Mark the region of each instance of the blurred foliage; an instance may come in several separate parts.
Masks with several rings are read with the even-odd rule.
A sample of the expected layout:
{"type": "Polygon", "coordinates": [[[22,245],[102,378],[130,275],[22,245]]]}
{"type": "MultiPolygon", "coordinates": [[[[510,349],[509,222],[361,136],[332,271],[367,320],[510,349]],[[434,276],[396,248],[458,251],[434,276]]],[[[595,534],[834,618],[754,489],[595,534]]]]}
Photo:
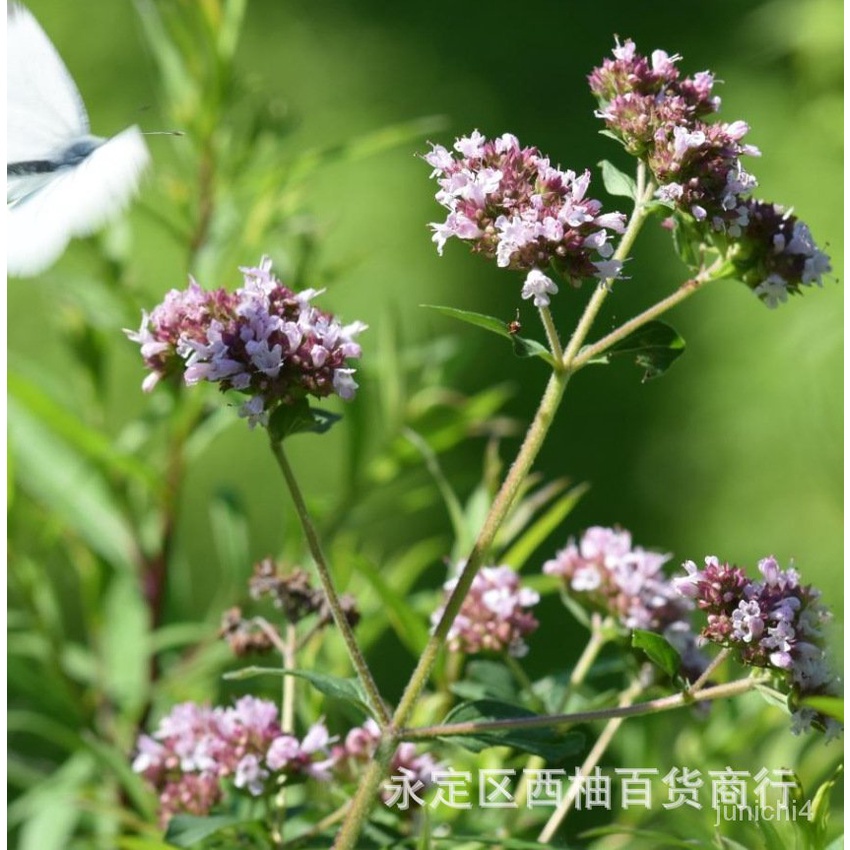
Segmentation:
{"type": "MultiPolygon", "coordinates": [[[[289,565],[305,558],[296,521],[259,435],[250,433],[216,397],[206,393],[141,395],[138,353],[119,333],[191,271],[205,287],[233,284],[237,268],[270,253],[283,280],[294,286],[326,287],[336,313],[369,321],[360,393],[342,425],[324,438],[296,437],[293,460],[319,518],[341,587],[357,595],[365,616],[358,630],[384,692],[395,698],[423,641],[448,558],[461,558],[492,494],[501,464],[532,414],[545,378],[540,362],[512,357],[503,342],[418,307],[437,302],[511,320],[518,305],[528,327],[535,317],[518,299],[518,281],[457,249],[438,259],[423,225],[437,216],[426,166],[413,155],[476,127],[490,135],[510,130],[575,169],[618,154],[598,135],[583,77],[609,51],[614,33],[682,54],[688,71],[711,66],[724,81],[724,115],[746,119],[764,155],[754,166],[764,197],[794,206],[841,270],[842,66],[838,0],[653,4],[653,11],[619,0],[600,9],[546,0],[524,14],[503,2],[469,11],[445,0],[424,4],[274,2],[270,0],[97,0],[85,7],[34,0],[29,4],[65,59],[89,108],[94,133],[108,134],[136,121],[146,130],[180,129],[182,137],[151,137],[154,172],[127,221],[78,243],[39,282],[9,284],[9,702],[10,841],[23,850],[164,847],[153,826],[153,800],[127,761],[139,727],[179,700],[223,700],[248,687],[219,679],[234,664],[214,635],[222,610],[242,598],[252,562],[270,553],[289,565]]],[[[554,548],[587,525],[621,523],[638,542],[698,560],[710,552],[750,567],[767,553],[796,562],[805,579],[823,588],[842,628],[841,287],[830,284],[773,312],[740,286],[721,284],[671,317],[689,350],[662,381],[640,384],[632,367],[615,364],[576,381],[527,491],[493,554],[534,576],[554,548]]],[[[815,738],[791,739],[786,718],[751,695],[672,731],[668,716],[624,724],[609,752],[610,763],[752,768],[794,766],[808,796],[832,774],[838,751],[815,738]]],[[[649,233],[598,325],[607,328],[668,292],[684,274],[664,235],[649,233]]],[[[586,638],[538,576],[545,598],[526,671],[534,679],[574,663],[586,638]]],[[[629,810],[617,823],[712,842],[710,812],[629,810]]],[[[335,639],[307,646],[302,666],[345,672],[342,644],[335,639]]],[[[738,824],[729,833],[745,847],[792,847],[794,840],[738,824]]],[[[306,721],[344,711],[310,690],[299,705],[306,721]]],[[[577,847],[580,832],[608,821],[600,812],[577,812],[564,836],[577,847]]],[[[620,835],[593,839],[594,847],[658,847],[658,838],[620,835]]],[[[476,758],[450,751],[453,766],[501,766],[504,752],[488,750],[476,758]]],[[[554,304],[558,321],[567,326],[586,292],[568,292],[554,304]]],[[[593,687],[613,688],[612,652],[593,687]]]]}

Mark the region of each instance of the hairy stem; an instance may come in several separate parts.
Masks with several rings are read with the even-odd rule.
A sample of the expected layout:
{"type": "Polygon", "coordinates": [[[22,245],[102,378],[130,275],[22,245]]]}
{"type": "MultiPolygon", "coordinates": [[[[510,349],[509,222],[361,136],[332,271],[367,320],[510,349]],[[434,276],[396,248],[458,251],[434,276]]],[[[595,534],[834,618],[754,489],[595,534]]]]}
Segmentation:
{"type": "Polygon", "coordinates": [[[560,364],[563,358],[563,351],[561,342],[550,311],[548,307],[540,307],[539,311],[549,344],[550,349],[557,363],[560,364]]]}
{"type": "Polygon", "coordinates": [[[581,350],[572,361],[572,367],[575,371],[581,368],[594,358],[602,354],[613,345],[625,338],[635,331],[693,295],[708,283],[715,279],[714,275],[719,267],[719,261],[690,280],[683,282],[676,291],[594,343],[581,350]]]}
{"type": "Polygon", "coordinates": [[[429,726],[402,730],[399,734],[401,740],[419,740],[441,737],[474,735],[483,732],[558,727],[599,720],[654,714],[676,709],[698,702],[728,698],[751,690],[768,679],[754,677],[742,679],[693,692],[686,691],[673,695],[637,704],[573,713],[533,717],[429,726]]]}
{"type": "Polygon", "coordinates": [[[426,684],[437,655],[444,644],[449,630],[496,535],[535,459],[554,418],[568,380],[564,372],[552,372],[539,407],[516,458],[494,500],[471,552],[445,607],[444,613],[425,648],[402,696],[393,719],[393,726],[397,728],[406,724],[419,697],[426,684]]]}
{"type": "MultiPolygon", "coordinates": [[[[469,556],[445,607],[442,617],[425,647],[406,687],[391,721],[389,739],[398,741],[397,731],[406,725],[428,681],[432,668],[475,577],[537,456],[554,419],[573,369],[573,361],[587,336],[602,304],[610,289],[610,281],[602,281],[587,304],[561,359],[561,368],[555,368],[549,379],[539,406],[516,457],[492,504],[469,556]]],[[[342,829],[333,846],[339,850],[352,850],[375,800],[377,790],[384,775],[378,769],[381,761],[376,759],[364,777],[342,829]]],[[[634,211],[613,258],[619,260],[625,259],[646,217],[646,205],[652,197],[654,186],[646,183],[644,166],[640,165],[638,171],[638,197],[634,211]]]]}
{"type": "Polygon", "coordinates": [[[341,604],[332,576],[314,525],[308,511],[293,471],[284,453],[281,442],[270,440],[271,449],[286,481],[303,529],[336,625],[344,639],[349,655],[366,693],[367,700],[375,713],[382,728],[388,726],[390,722],[389,714],[341,604]]]}

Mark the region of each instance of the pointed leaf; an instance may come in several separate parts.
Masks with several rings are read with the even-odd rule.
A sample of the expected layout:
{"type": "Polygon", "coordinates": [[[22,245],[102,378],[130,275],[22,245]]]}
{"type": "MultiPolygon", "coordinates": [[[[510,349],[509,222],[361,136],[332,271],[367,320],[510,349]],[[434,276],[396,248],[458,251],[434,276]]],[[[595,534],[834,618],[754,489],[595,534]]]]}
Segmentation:
{"type": "Polygon", "coordinates": [[[467,700],[490,699],[505,703],[519,704],[520,698],[514,676],[505,664],[493,661],[481,660],[471,661],[467,666],[465,678],[451,685],[450,690],[457,695],[467,700]]]}
{"type": "Polygon", "coordinates": [[[651,661],[665,673],[669,678],[675,678],[679,671],[681,664],[680,656],[670,643],[660,634],[646,630],[636,629],[632,633],[631,642],[633,647],[638,649],[645,653],[651,661]]]}
{"type": "Polygon", "coordinates": [[[607,192],[613,196],[618,196],[627,197],[633,200],[637,199],[637,189],[635,181],[633,178],[620,170],[610,162],[606,160],[603,160],[598,163],[602,171],[603,182],[607,192]]]}
{"type": "Polygon", "coordinates": [[[685,341],[674,328],[660,321],[651,321],[636,331],[614,345],[593,362],[607,362],[613,356],[633,356],[637,365],[644,369],[643,382],[661,376],[685,351],[685,341]]]}
{"type": "Polygon", "coordinates": [[[358,680],[354,678],[342,678],[305,670],[285,670],[281,668],[266,668],[254,666],[224,674],[224,678],[228,680],[242,680],[262,675],[282,676],[289,675],[307,680],[319,691],[327,696],[341,700],[358,708],[368,714],[372,714],[367,702],[365,694],[358,680]]]}
{"type": "Polygon", "coordinates": [[[524,338],[510,332],[508,325],[504,321],[487,315],[446,306],[430,305],[421,305],[447,316],[487,330],[512,341],[514,352],[517,356],[524,357],[536,356],[541,358],[551,365],[555,365],[554,357],[545,346],[535,340],[524,338]]]}
{"type": "Polygon", "coordinates": [[[244,817],[232,815],[222,815],[203,817],[181,814],[173,816],[168,824],[164,840],[177,847],[184,848],[190,848],[198,845],[205,839],[225,829],[239,825],[254,824],[254,820],[246,821],[244,817]]]}
{"type": "MultiPolygon", "coordinates": [[[[583,744],[583,736],[576,732],[563,733],[551,728],[488,730],[465,735],[445,736],[443,740],[454,742],[473,752],[479,752],[489,747],[505,746],[540,756],[550,762],[556,762],[580,750],[583,744]]],[[[478,722],[536,717],[541,716],[518,706],[489,699],[485,699],[461,704],[453,709],[444,719],[443,724],[478,722]]]]}
{"type": "Polygon", "coordinates": [[[386,615],[396,633],[415,656],[420,655],[429,638],[429,630],[425,622],[409,603],[404,595],[398,592],[394,585],[387,581],[381,571],[365,558],[355,555],[352,562],[354,569],[366,579],[379,597],[384,609],[381,614],[386,615]]]}
{"type": "Polygon", "coordinates": [[[305,398],[293,404],[280,405],[272,414],[268,426],[269,433],[277,442],[299,433],[326,433],[342,416],[309,406],[308,402],[305,398]]]}
{"type": "Polygon", "coordinates": [[[822,696],[811,696],[800,700],[800,705],[814,709],[821,714],[843,723],[844,719],[844,702],[842,697],[820,695],[822,696]]]}
{"type": "Polygon", "coordinates": [[[8,428],[9,442],[16,456],[18,481],[20,486],[41,502],[85,541],[91,549],[117,568],[134,571],[135,542],[131,531],[107,482],[99,470],[47,429],[45,425],[10,398],[8,412],[8,428]]]}

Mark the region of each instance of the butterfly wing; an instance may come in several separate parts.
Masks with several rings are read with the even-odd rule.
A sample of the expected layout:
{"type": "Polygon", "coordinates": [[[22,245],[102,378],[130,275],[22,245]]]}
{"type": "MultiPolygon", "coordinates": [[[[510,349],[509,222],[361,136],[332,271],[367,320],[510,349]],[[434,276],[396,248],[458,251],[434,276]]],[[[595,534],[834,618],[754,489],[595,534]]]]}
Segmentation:
{"type": "Polygon", "coordinates": [[[89,121],[80,95],[68,71],[51,42],[31,13],[24,7],[11,2],[7,12],[7,163],[45,159],[62,150],[72,141],[89,134],[89,121]]]}
{"type": "Polygon", "coordinates": [[[149,154],[140,130],[134,125],[100,145],[78,165],[59,169],[44,176],[48,178],[7,206],[7,272],[16,276],[32,276],[49,267],[61,254],[72,236],[82,236],[93,232],[124,207],[136,190],[142,173],[149,160],[149,154]]]}

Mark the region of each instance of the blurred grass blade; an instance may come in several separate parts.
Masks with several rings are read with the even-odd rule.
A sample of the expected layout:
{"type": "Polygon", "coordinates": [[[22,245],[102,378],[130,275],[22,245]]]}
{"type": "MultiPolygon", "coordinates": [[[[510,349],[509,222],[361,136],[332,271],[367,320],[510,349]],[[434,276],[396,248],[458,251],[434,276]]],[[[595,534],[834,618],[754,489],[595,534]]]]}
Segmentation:
{"type": "Polygon", "coordinates": [[[159,69],[168,100],[175,106],[175,117],[179,118],[188,114],[192,101],[196,99],[195,85],[178,48],[171,38],[156,6],[151,0],[134,0],[139,19],[146,39],[151,49],[151,54],[159,69]]]}
{"type": "Polygon", "coordinates": [[[118,451],[113,444],[103,433],[92,428],[44,392],[40,385],[17,374],[11,372],[8,376],[8,394],[46,427],[66,441],[81,454],[100,464],[112,474],[118,473],[142,483],[151,490],[159,490],[162,485],[153,469],[131,456],[118,451]]]}
{"type": "Polygon", "coordinates": [[[572,511],[578,502],[589,489],[589,484],[583,483],[573,488],[561,497],[540,517],[527,528],[499,560],[511,566],[519,571],[543,542],[558,528],[563,521],[572,511]]]}
{"type": "Polygon", "coordinates": [[[217,492],[214,497],[209,509],[213,541],[221,570],[215,601],[209,606],[211,610],[223,610],[229,606],[234,598],[239,598],[244,595],[245,583],[251,571],[251,562],[248,521],[244,505],[236,492],[217,492]]]}
{"type": "Polygon", "coordinates": [[[383,607],[381,615],[387,618],[398,636],[415,657],[419,656],[427,642],[430,633],[428,628],[419,615],[406,600],[403,594],[398,592],[384,579],[383,574],[362,556],[354,556],[353,561],[354,569],[367,581],[379,598],[383,607]]]}
{"type": "Polygon", "coordinates": [[[407,440],[415,446],[422,456],[428,470],[438,487],[447,510],[452,526],[456,545],[463,551],[468,552],[472,547],[474,540],[467,525],[462,507],[458,499],[441,468],[435,452],[423,437],[410,428],[404,428],[403,433],[407,440]]]}
{"type": "Polygon", "coordinates": [[[78,803],[83,788],[96,774],[95,762],[90,753],[80,749],[39,785],[35,786],[12,803],[7,810],[7,828],[19,826],[17,850],[67,850],[71,845],[71,838],[80,819],[83,815],[83,810],[78,803]]]}
{"type": "Polygon", "coordinates": [[[337,163],[347,163],[371,156],[413,140],[422,138],[429,134],[443,130],[448,125],[444,116],[427,116],[408,121],[394,124],[366,134],[349,141],[306,151],[287,165],[286,169],[290,181],[300,180],[326,165],[337,163]]]}
{"type": "Polygon", "coordinates": [[[110,699],[130,717],[136,717],[147,700],[149,647],[148,642],[149,610],[136,576],[124,573],[115,576],[105,595],[104,606],[104,621],[101,635],[104,681],[103,686],[110,699]]]}
{"type": "Polygon", "coordinates": [[[8,425],[9,442],[17,459],[18,479],[20,486],[57,515],[87,543],[91,549],[117,568],[133,571],[136,551],[133,535],[106,482],[98,471],[47,430],[43,424],[10,399],[8,425]]]}

